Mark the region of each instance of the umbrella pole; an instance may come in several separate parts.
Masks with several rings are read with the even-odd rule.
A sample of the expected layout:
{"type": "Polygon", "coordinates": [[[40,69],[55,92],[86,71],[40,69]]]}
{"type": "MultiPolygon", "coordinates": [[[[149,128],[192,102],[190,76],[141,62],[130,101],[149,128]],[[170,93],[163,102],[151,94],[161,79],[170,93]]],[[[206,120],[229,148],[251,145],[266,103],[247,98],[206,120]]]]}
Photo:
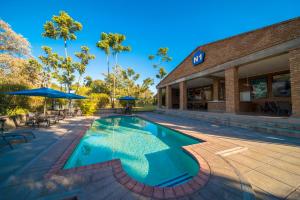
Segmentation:
{"type": "Polygon", "coordinates": [[[44,99],[44,117],[46,114],[46,110],[47,106],[46,97],[44,99]]]}

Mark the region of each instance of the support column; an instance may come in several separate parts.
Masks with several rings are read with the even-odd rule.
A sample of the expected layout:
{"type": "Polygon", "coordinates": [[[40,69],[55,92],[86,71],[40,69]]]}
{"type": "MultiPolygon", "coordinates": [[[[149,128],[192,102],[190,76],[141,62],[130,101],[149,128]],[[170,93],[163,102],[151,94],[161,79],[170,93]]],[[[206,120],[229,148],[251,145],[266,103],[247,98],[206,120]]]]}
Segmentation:
{"type": "Polygon", "coordinates": [[[187,82],[183,81],[179,83],[180,97],[179,102],[180,100],[180,110],[186,110],[187,106],[187,92],[186,83],[187,82]]]}
{"type": "Polygon", "coordinates": [[[167,109],[171,109],[172,107],[172,89],[170,85],[166,86],[166,107],[167,109]]]}
{"type": "Polygon", "coordinates": [[[239,112],[239,85],[238,80],[239,82],[238,73],[238,69],[237,67],[233,67],[225,70],[225,81],[226,99],[226,112],[231,113],[235,113],[239,112]]]}
{"type": "Polygon", "coordinates": [[[300,49],[296,49],[289,52],[289,60],[290,74],[291,88],[291,92],[292,110],[292,116],[295,117],[300,117],[300,49]]]}
{"type": "Polygon", "coordinates": [[[162,88],[158,88],[157,91],[157,104],[158,108],[161,108],[162,102],[161,89],[162,88]]]}
{"type": "Polygon", "coordinates": [[[214,101],[218,101],[219,99],[219,80],[218,79],[214,79],[213,82],[213,99],[214,101]]]}

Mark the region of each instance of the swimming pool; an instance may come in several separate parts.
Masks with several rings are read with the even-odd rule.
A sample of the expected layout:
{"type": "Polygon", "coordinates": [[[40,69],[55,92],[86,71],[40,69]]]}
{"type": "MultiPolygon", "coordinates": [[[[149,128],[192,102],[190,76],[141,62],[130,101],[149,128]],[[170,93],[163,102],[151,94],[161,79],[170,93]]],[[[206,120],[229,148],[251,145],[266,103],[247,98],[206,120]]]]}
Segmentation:
{"type": "Polygon", "coordinates": [[[82,138],[76,148],[67,161],[64,167],[66,169],[107,161],[114,159],[120,159],[124,170],[133,178],[140,182],[153,186],[173,186],[187,181],[198,173],[199,167],[197,162],[180,147],[184,146],[199,143],[199,141],[168,128],[135,116],[114,116],[95,120],[91,127],[82,138]]]}

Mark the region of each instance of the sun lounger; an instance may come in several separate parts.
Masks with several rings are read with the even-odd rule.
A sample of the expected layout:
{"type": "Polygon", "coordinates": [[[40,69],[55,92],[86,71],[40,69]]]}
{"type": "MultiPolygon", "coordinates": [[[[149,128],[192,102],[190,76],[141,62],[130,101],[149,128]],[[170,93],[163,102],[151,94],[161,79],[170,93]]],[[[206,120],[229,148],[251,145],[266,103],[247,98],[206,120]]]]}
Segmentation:
{"type": "Polygon", "coordinates": [[[4,122],[7,120],[5,119],[1,119],[0,122],[1,123],[0,130],[0,136],[4,142],[5,144],[9,145],[9,146],[12,150],[13,148],[11,141],[14,140],[20,140],[20,139],[26,142],[28,141],[26,136],[30,135],[31,136],[34,138],[35,138],[35,135],[30,131],[5,131],[4,126],[4,122]]]}
{"type": "Polygon", "coordinates": [[[28,142],[27,136],[34,138],[36,137],[34,133],[30,131],[24,131],[19,130],[15,131],[11,131],[5,132],[7,131],[1,131],[0,135],[4,142],[9,145],[12,150],[13,148],[11,141],[14,140],[23,140],[24,142],[28,142]]]}

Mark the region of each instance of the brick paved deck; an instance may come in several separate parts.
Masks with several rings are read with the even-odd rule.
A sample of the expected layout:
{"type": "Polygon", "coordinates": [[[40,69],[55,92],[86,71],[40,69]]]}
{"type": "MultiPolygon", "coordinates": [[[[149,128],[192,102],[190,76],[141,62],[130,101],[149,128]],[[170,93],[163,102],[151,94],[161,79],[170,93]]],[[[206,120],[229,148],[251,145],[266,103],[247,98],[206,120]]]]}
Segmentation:
{"type": "MultiPolygon", "coordinates": [[[[300,191],[300,140],[268,135],[243,129],[220,126],[197,120],[186,119],[151,113],[140,114],[143,117],[205,141],[205,142],[189,146],[185,148],[196,156],[198,155],[206,161],[211,172],[211,176],[205,186],[177,199],[251,199],[255,198],[260,199],[299,199],[300,191]]],[[[191,189],[193,185],[171,189],[159,189],[153,190],[143,185],[136,187],[137,183],[123,176],[119,179],[115,174],[119,169],[114,167],[113,163],[105,165],[96,165],[71,171],[73,173],[53,173],[48,177],[49,173],[62,159],[63,155],[67,153],[74,142],[90,124],[93,119],[77,118],[66,122],[47,130],[48,136],[45,140],[49,143],[40,146],[38,141],[43,135],[43,130],[37,133],[37,139],[32,141],[28,144],[18,144],[16,149],[11,151],[4,148],[0,151],[0,161],[5,160],[7,165],[1,163],[0,172],[9,166],[15,169],[5,173],[12,175],[0,180],[0,199],[61,199],[76,196],[80,199],[145,199],[170,198],[178,196],[191,189]],[[32,156],[22,161],[22,167],[18,164],[21,157],[28,152],[32,156]],[[17,161],[6,159],[13,154],[17,161]],[[151,198],[140,194],[150,194],[151,198]]]]}

